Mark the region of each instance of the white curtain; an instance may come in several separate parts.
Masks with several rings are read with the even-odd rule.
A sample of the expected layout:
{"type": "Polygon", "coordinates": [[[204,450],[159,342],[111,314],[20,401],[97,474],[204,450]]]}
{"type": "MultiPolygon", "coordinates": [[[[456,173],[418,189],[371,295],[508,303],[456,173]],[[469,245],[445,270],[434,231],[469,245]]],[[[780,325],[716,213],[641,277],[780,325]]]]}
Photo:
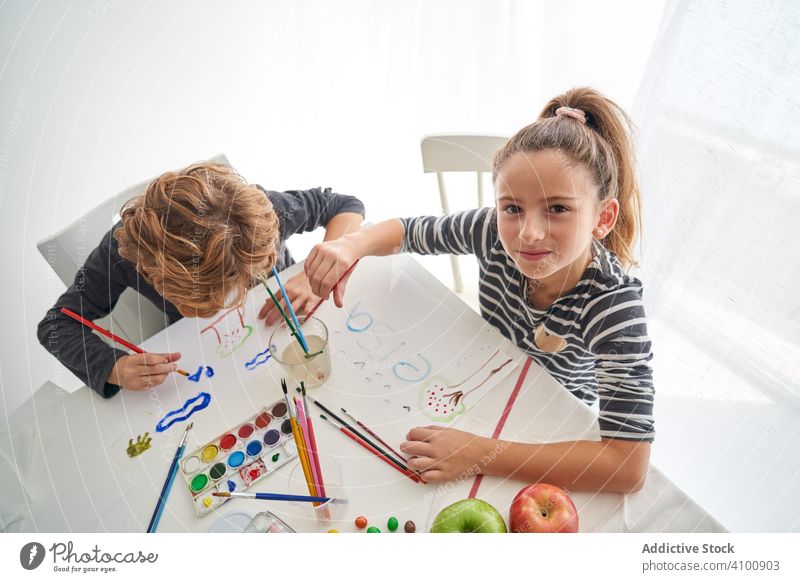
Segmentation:
{"type": "Polygon", "coordinates": [[[800,531],[800,228],[800,87],[800,4],[791,0],[733,2],[682,0],[670,4],[633,113],[639,126],[639,159],[645,203],[642,268],[655,352],[658,433],[653,461],[732,531],[800,531]]]}

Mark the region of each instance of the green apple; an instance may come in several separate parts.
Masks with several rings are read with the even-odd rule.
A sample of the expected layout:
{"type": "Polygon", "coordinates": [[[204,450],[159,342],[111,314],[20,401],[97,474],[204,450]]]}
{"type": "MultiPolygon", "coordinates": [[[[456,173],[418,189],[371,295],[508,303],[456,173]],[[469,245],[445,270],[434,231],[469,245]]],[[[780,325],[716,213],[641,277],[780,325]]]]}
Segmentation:
{"type": "Polygon", "coordinates": [[[464,499],[446,507],[436,516],[430,530],[431,533],[507,533],[507,528],[502,516],[491,504],[479,499],[464,499]]]}

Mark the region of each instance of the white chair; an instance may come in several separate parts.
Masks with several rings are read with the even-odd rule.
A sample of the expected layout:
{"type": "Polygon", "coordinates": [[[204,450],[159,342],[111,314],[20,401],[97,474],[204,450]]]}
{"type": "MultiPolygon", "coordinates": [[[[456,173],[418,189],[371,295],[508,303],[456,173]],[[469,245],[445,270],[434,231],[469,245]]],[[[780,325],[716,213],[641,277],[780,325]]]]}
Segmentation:
{"type": "MultiPolygon", "coordinates": [[[[38,250],[67,287],[72,284],[76,274],[88,255],[99,243],[103,236],[119,219],[119,213],[125,202],[143,193],[154,177],[127,189],[111,197],[57,233],[37,243],[38,250]]],[[[112,329],[114,333],[137,345],[167,326],[165,314],[133,289],[129,288],[124,291],[110,315],[97,321],[98,325],[112,329]]],[[[213,162],[229,164],[227,157],[223,153],[208,159],[213,162]]]]}
{"type": "MultiPolygon", "coordinates": [[[[507,141],[507,137],[488,135],[429,135],[422,139],[421,148],[424,173],[436,172],[442,210],[445,214],[450,212],[450,207],[445,186],[444,172],[475,172],[477,176],[477,204],[481,208],[484,204],[483,181],[485,172],[490,172],[494,155],[507,141]]],[[[450,255],[454,284],[454,291],[459,294],[464,288],[457,255],[450,255]]]]}

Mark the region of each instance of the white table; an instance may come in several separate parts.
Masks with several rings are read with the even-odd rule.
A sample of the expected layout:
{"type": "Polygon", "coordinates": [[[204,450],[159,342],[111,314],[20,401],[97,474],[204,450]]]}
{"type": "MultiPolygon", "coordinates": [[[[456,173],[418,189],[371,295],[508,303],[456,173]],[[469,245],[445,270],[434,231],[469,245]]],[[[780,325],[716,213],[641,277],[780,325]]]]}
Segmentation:
{"type": "MultiPolygon", "coordinates": [[[[0,438],[0,445],[21,476],[28,496],[23,518],[7,529],[11,531],[145,531],[184,425],[180,423],[157,435],[153,429],[165,411],[173,410],[201,389],[212,394],[212,405],[196,414],[186,454],[255,413],[265,405],[283,397],[279,387],[281,369],[272,361],[251,372],[241,366],[257,346],[267,346],[268,330],[259,322],[250,341],[250,350],[218,362],[215,375],[193,384],[174,374],[157,392],[123,392],[106,401],[87,388],[70,395],[47,383],[10,420],[9,437],[0,438]],[[126,456],[127,441],[146,431],[153,437],[152,448],[135,458],[126,456]]],[[[233,499],[208,516],[197,517],[185,484],[178,475],[159,527],[160,532],[206,531],[220,517],[233,512],[273,511],[298,531],[355,531],[352,518],[363,514],[385,531],[387,518],[393,514],[401,523],[412,519],[424,531],[440,508],[467,495],[473,480],[439,486],[415,484],[361,448],[320,419],[314,423],[321,454],[338,460],[351,502],[341,523],[319,524],[311,518],[310,509],[281,503],[233,499]]],[[[355,273],[347,296],[348,308],[359,296],[359,290],[376,290],[393,301],[393,312],[411,304],[422,322],[446,311],[457,324],[444,342],[435,338],[427,348],[461,354],[480,337],[496,338],[497,344],[509,343],[410,257],[364,260],[355,273]]],[[[582,531],[723,531],[720,526],[653,467],[644,489],[633,495],[573,493],[579,511],[582,531]]],[[[501,437],[531,442],[552,442],[579,439],[599,440],[595,411],[578,401],[536,364],[531,365],[501,437]]],[[[346,331],[331,334],[333,373],[328,383],[309,392],[330,406],[346,406],[390,441],[399,442],[402,428],[392,425],[396,411],[384,394],[372,387],[354,353],[347,351],[346,331]]],[[[145,342],[143,348],[154,351],[182,351],[185,369],[213,359],[204,320],[183,319],[145,342]]],[[[510,346],[516,356],[513,370],[456,423],[459,428],[490,436],[525,362],[524,354],[510,346]]],[[[527,483],[490,478],[484,479],[477,496],[493,504],[505,516],[513,494],[527,483]]],[[[293,461],[257,483],[251,490],[285,492],[293,461]]],[[[334,323],[345,316],[329,302],[318,312],[321,320],[334,323]]],[[[254,288],[247,304],[250,315],[262,304],[265,292],[254,288]]],[[[415,321],[403,332],[414,333],[415,321]]]]}

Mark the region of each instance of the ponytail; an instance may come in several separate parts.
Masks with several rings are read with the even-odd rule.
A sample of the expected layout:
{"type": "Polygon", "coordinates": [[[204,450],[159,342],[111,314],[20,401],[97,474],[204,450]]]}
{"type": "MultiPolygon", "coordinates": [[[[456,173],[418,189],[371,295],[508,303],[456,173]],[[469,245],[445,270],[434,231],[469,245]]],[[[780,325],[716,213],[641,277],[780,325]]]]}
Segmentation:
{"type": "Polygon", "coordinates": [[[635,157],[631,139],[632,123],[628,115],[614,102],[592,88],[575,88],[551,100],[544,108],[537,121],[517,132],[495,156],[493,167],[493,180],[505,161],[514,154],[551,149],[561,150],[589,168],[599,187],[599,201],[614,198],[619,202],[619,215],[615,226],[603,240],[604,247],[616,254],[624,267],[637,266],[632,250],[640,232],[641,218],[641,197],[635,173],[635,157]]]}

